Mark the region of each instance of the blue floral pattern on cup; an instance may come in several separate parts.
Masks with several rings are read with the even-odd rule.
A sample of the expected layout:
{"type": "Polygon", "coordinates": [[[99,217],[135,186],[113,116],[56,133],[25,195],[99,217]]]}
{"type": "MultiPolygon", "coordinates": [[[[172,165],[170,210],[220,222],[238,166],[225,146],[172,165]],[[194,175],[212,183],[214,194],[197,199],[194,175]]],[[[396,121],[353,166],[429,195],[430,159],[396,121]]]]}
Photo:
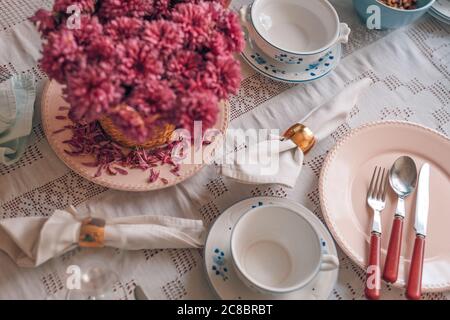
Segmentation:
{"type": "Polygon", "coordinates": [[[227,281],[229,279],[228,277],[228,273],[229,271],[227,266],[224,252],[218,248],[216,248],[215,250],[214,248],[213,262],[212,269],[216,276],[222,277],[223,281],[227,281]]]}

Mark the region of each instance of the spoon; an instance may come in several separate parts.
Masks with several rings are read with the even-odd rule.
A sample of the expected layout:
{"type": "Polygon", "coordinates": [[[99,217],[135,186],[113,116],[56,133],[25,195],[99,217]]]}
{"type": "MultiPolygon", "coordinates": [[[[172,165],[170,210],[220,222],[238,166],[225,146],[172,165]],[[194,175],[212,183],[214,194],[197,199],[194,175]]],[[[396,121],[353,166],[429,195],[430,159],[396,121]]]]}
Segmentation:
{"type": "Polygon", "coordinates": [[[384,269],[383,278],[388,282],[392,283],[396,282],[398,276],[399,260],[401,249],[401,245],[403,225],[403,221],[405,217],[405,198],[413,192],[416,186],[417,180],[417,169],[414,160],[407,156],[402,156],[395,161],[389,172],[389,179],[391,187],[398,196],[398,200],[390,237],[384,269]]]}

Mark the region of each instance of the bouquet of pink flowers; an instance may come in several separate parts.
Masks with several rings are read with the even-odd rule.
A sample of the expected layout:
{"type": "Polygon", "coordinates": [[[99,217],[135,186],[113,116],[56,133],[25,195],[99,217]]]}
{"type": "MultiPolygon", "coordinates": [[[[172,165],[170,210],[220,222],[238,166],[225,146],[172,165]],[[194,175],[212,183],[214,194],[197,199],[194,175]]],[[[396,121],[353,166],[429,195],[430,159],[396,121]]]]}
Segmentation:
{"type": "Polygon", "coordinates": [[[107,117],[132,139],[142,142],[151,137],[153,129],[169,123],[180,128],[192,129],[194,121],[202,121],[203,129],[207,129],[215,124],[219,109],[219,102],[237,92],[241,80],[239,63],[233,54],[241,51],[244,45],[243,36],[236,14],[224,7],[224,0],[56,0],[52,11],[39,10],[32,19],[37,25],[44,38],[43,55],[40,61],[41,68],[53,79],[64,85],[63,94],[70,106],[69,117],[75,122],[89,123],[107,117]],[[74,4],[80,10],[79,25],[74,28],[69,22],[71,16],[67,9],[74,4]]]}

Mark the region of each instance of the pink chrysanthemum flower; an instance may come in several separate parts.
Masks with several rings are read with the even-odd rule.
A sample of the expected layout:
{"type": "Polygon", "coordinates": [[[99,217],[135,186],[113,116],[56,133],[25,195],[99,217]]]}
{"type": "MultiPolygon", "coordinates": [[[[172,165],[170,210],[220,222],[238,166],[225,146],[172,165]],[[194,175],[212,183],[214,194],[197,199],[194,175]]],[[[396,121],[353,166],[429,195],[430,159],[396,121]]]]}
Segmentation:
{"type": "Polygon", "coordinates": [[[164,116],[164,113],[172,110],[175,108],[176,94],[169,86],[167,81],[158,81],[154,80],[152,81],[147,81],[135,88],[130,96],[127,100],[127,104],[134,107],[137,110],[146,116],[151,115],[160,115],[164,116]]]}
{"type": "Polygon", "coordinates": [[[79,47],[72,31],[66,30],[62,30],[59,32],[53,32],[49,34],[46,42],[43,46],[43,55],[40,61],[41,68],[52,78],[62,83],[65,83],[66,77],[68,75],[74,71],[85,66],[86,60],[81,47],[79,47]]]}
{"type": "Polygon", "coordinates": [[[158,49],[166,55],[178,50],[182,49],[184,42],[184,34],[180,26],[173,22],[162,20],[158,20],[146,23],[142,36],[142,39],[149,44],[158,49]]]}
{"type": "Polygon", "coordinates": [[[30,18],[31,21],[37,25],[39,33],[40,32],[46,36],[52,31],[56,28],[56,22],[54,17],[52,13],[48,11],[43,9],[39,9],[35,14],[34,16],[30,18]]]}
{"type": "Polygon", "coordinates": [[[228,54],[228,53],[233,51],[229,45],[229,44],[225,35],[220,32],[216,31],[210,35],[210,36],[208,40],[208,45],[210,52],[214,55],[219,55],[228,54]]]}
{"type": "Polygon", "coordinates": [[[240,23],[237,15],[230,11],[222,11],[222,16],[218,19],[217,28],[221,33],[221,34],[225,35],[225,40],[227,44],[229,51],[240,52],[244,49],[245,45],[244,37],[242,31],[240,23]]]}
{"type": "Polygon", "coordinates": [[[211,91],[198,91],[194,92],[187,92],[179,99],[181,112],[177,112],[178,122],[180,126],[188,130],[193,131],[194,121],[202,121],[202,126],[204,130],[212,127],[216,122],[219,110],[218,107],[218,98],[211,91]]]}
{"type": "Polygon", "coordinates": [[[203,3],[202,4],[184,3],[176,6],[172,12],[172,20],[180,25],[185,35],[187,46],[195,50],[200,49],[204,46],[209,36],[212,32],[214,27],[214,23],[207,5],[203,3]]]}
{"type": "Polygon", "coordinates": [[[241,80],[240,63],[231,56],[218,56],[216,57],[211,57],[211,60],[206,63],[205,72],[200,73],[198,81],[192,86],[202,88],[206,88],[213,91],[220,99],[227,99],[230,94],[236,94],[239,88],[241,80]]]}
{"type": "Polygon", "coordinates": [[[101,3],[100,8],[98,13],[101,18],[108,19],[112,19],[123,16],[133,17],[137,17],[141,18],[145,16],[149,16],[153,14],[154,10],[153,5],[153,1],[149,0],[102,0],[101,3]]]}
{"type": "Polygon", "coordinates": [[[72,107],[69,114],[71,119],[75,121],[83,120],[87,122],[91,122],[97,120],[109,112],[112,106],[118,105],[121,101],[123,97],[124,91],[117,80],[111,78],[113,66],[104,62],[96,66],[90,66],[73,73],[67,79],[67,84],[63,91],[66,96],[68,101],[72,107]]]}
{"type": "Polygon", "coordinates": [[[103,34],[103,25],[99,21],[98,17],[94,16],[86,15],[82,15],[80,18],[80,28],[69,29],[64,25],[61,29],[67,29],[73,32],[75,38],[77,42],[80,46],[89,45],[90,40],[103,34]]]}
{"type": "Polygon", "coordinates": [[[191,3],[198,4],[204,2],[208,2],[217,3],[224,7],[229,4],[229,2],[232,0],[172,0],[173,4],[184,3],[191,3]]]}
{"type": "Polygon", "coordinates": [[[131,138],[141,141],[148,139],[157,126],[166,123],[190,129],[196,120],[203,121],[203,129],[213,126],[216,120],[219,100],[228,98],[230,94],[236,93],[240,83],[240,68],[233,55],[243,49],[243,37],[236,14],[224,8],[225,0],[56,0],[52,13],[39,10],[32,19],[44,36],[43,55],[40,61],[42,68],[50,77],[65,85],[64,97],[71,104],[70,115],[72,120],[87,123],[108,115],[131,138]],[[81,26],[77,29],[70,29],[67,23],[68,15],[65,11],[66,7],[77,2],[82,7],[81,26]],[[127,107],[118,109],[118,104],[127,107]]]}
{"type": "Polygon", "coordinates": [[[171,8],[173,4],[171,1],[172,0],[154,0],[153,7],[153,13],[156,19],[157,18],[164,18],[168,16],[169,16],[171,8]]]}
{"type": "Polygon", "coordinates": [[[53,11],[67,14],[72,12],[67,12],[69,7],[75,5],[78,7],[82,14],[83,13],[90,13],[94,12],[96,0],[55,0],[54,6],[53,7],[53,11]]]}
{"type": "Polygon", "coordinates": [[[108,61],[110,63],[115,62],[114,58],[116,53],[116,44],[111,38],[100,35],[93,35],[89,40],[89,42],[84,48],[87,58],[91,61],[97,59],[104,61],[108,61]]]}
{"type": "Polygon", "coordinates": [[[116,50],[115,54],[117,63],[116,67],[116,71],[124,84],[129,86],[136,85],[147,80],[153,80],[160,79],[164,71],[164,67],[163,63],[159,58],[158,51],[150,46],[142,43],[137,39],[128,39],[116,45],[116,50]]]}
{"type": "Polygon", "coordinates": [[[119,17],[108,22],[104,29],[105,35],[111,37],[114,41],[125,40],[131,38],[136,38],[140,36],[143,30],[144,23],[142,19],[137,18],[123,17],[119,17]]]}
{"type": "Polygon", "coordinates": [[[196,52],[192,51],[180,51],[173,54],[168,60],[166,64],[166,74],[170,80],[183,78],[188,79],[196,78],[197,74],[203,70],[205,64],[204,59],[202,55],[196,52]]]}

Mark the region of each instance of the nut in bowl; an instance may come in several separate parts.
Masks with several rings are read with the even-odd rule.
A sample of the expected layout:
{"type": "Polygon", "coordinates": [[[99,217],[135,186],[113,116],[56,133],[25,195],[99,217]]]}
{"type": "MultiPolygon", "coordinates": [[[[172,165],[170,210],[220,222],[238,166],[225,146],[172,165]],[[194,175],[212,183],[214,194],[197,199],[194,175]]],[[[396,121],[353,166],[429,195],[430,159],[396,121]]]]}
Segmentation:
{"type": "Polygon", "coordinates": [[[412,23],[419,18],[431,8],[435,1],[436,0],[419,0],[415,1],[409,0],[353,0],[353,6],[364,23],[367,23],[367,21],[371,16],[375,14],[371,6],[377,6],[379,9],[379,25],[381,29],[398,28],[412,23]]]}
{"type": "Polygon", "coordinates": [[[391,7],[408,10],[412,10],[417,8],[417,0],[378,0],[381,2],[391,7]]]}
{"type": "Polygon", "coordinates": [[[256,46],[268,57],[278,62],[291,66],[302,68],[306,65],[315,63],[324,57],[331,47],[340,43],[347,43],[350,31],[346,23],[339,23],[339,18],[335,9],[327,0],[318,0],[314,1],[306,0],[255,0],[251,5],[242,7],[240,11],[242,24],[252,45],[256,46]]]}

